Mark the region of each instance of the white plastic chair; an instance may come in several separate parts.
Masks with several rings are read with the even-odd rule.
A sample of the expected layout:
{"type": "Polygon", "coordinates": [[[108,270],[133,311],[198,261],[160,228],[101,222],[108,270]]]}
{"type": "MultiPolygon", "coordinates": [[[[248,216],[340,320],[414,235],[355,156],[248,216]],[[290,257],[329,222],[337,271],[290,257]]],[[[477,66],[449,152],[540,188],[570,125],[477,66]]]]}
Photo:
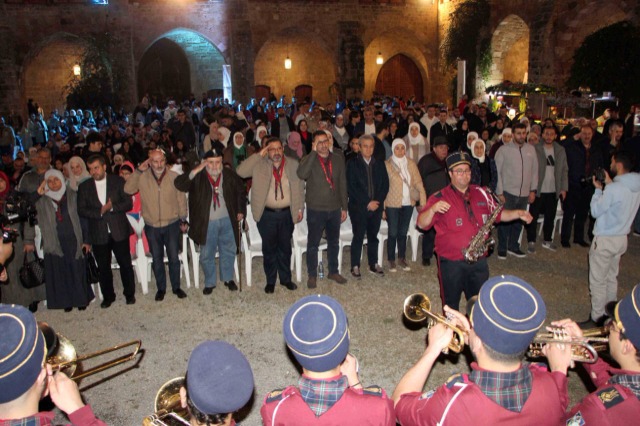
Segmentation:
{"type": "Polygon", "coordinates": [[[418,230],[417,225],[417,218],[418,216],[417,209],[414,207],[409,227],[408,236],[411,245],[412,253],[412,261],[416,263],[419,241],[419,240],[422,235],[422,233],[418,230]]]}
{"type": "MultiPolygon", "coordinates": [[[[305,207],[302,220],[294,226],[293,237],[294,263],[295,268],[296,278],[299,284],[302,280],[302,254],[307,251],[308,233],[306,214],[307,210],[305,205],[305,207]]],[[[318,251],[318,263],[322,262],[322,251],[327,250],[327,243],[325,242],[319,244],[318,251]]]]}
{"type": "Polygon", "coordinates": [[[378,264],[381,265],[383,264],[383,256],[385,245],[385,243],[388,238],[388,224],[386,220],[382,220],[379,231],[377,235],[378,241],[378,264]]]}
{"type": "MultiPolygon", "coordinates": [[[[560,227],[563,219],[562,203],[558,200],[556,214],[553,227],[551,239],[553,241],[555,234],[556,229],[560,227]]],[[[543,229],[544,217],[540,216],[537,222],[540,226],[538,233],[539,237],[543,233],[543,229]]]]}
{"type": "Polygon", "coordinates": [[[131,259],[138,279],[142,288],[143,294],[148,294],[148,286],[146,254],[144,250],[143,238],[144,222],[142,219],[138,220],[128,214],[127,217],[137,237],[135,252],[136,259],[131,259]]]}
{"type": "MultiPolygon", "coordinates": [[[[341,224],[340,233],[339,243],[338,264],[338,271],[340,272],[342,264],[343,252],[344,247],[351,246],[353,238],[353,225],[348,214],[346,220],[341,224]]],[[[367,245],[367,239],[366,234],[363,241],[363,245],[367,245]]]]}
{"type": "Polygon", "coordinates": [[[262,257],[262,240],[252,213],[250,204],[247,208],[246,224],[247,223],[248,230],[242,233],[242,239],[241,244],[244,257],[246,281],[247,286],[251,287],[252,281],[252,259],[255,257],[262,257]]]}

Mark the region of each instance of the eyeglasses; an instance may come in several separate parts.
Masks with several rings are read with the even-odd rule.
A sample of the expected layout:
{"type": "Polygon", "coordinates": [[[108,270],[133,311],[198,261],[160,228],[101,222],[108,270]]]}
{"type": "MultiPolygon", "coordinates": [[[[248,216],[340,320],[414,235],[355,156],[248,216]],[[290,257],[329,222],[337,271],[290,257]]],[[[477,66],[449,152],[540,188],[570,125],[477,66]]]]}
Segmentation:
{"type": "Polygon", "coordinates": [[[318,144],[322,144],[329,143],[329,140],[327,139],[323,139],[319,140],[315,143],[318,144]]]}
{"type": "Polygon", "coordinates": [[[457,169],[459,170],[452,170],[452,174],[453,173],[459,176],[466,175],[470,175],[471,173],[471,169],[461,170],[457,169]]]}

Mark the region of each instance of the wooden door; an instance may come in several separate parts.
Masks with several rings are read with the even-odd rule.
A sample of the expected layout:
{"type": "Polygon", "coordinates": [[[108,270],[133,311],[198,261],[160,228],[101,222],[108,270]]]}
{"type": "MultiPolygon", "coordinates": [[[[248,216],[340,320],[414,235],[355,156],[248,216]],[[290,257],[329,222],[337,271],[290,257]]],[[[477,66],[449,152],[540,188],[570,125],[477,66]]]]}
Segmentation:
{"type": "Polygon", "coordinates": [[[303,100],[308,101],[313,101],[313,90],[312,86],[308,85],[300,85],[295,88],[295,94],[296,100],[301,101],[303,100]]]}
{"type": "Polygon", "coordinates": [[[397,54],[385,62],[380,69],[376,82],[375,91],[381,94],[392,96],[401,96],[407,99],[412,96],[415,96],[418,102],[423,102],[423,80],[420,71],[412,59],[402,54],[397,54]]]}
{"type": "Polygon", "coordinates": [[[269,86],[265,85],[256,85],[255,88],[255,97],[258,102],[263,98],[267,99],[267,101],[270,97],[271,92],[271,88],[269,86]]]}

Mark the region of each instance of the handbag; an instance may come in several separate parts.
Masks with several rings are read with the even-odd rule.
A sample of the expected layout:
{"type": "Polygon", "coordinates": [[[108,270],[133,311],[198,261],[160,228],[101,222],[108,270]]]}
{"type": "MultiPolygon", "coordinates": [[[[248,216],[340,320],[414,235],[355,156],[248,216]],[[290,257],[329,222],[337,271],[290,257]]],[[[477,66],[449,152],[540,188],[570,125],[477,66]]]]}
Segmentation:
{"type": "Polygon", "coordinates": [[[19,275],[20,281],[23,287],[29,289],[42,285],[45,281],[44,260],[39,258],[35,250],[33,253],[34,259],[30,261],[28,259],[29,253],[25,254],[22,266],[19,271],[19,275]]]}
{"type": "Polygon", "coordinates": [[[99,271],[98,267],[97,262],[93,254],[94,253],[90,251],[85,254],[86,272],[87,282],[90,284],[94,284],[99,283],[99,271]]]}

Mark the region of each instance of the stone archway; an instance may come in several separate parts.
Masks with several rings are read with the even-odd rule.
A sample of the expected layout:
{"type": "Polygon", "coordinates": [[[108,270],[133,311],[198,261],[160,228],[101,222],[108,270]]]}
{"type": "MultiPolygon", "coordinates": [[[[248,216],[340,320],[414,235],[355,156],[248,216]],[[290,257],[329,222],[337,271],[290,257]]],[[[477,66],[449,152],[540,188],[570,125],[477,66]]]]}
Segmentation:
{"type": "Polygon", "coordinates": [[[295,94],[296,87],[303,85],[311,86],[314,99],[322,104],[336,100],[331,98],[330,89],[336,81],[336,70],[335,59],[332,53],[319,38],[298,28],[290,28],[279,32],[265,41],[255,57],[254,67],[255,85],[268,85],[277,98],[284,94],[289,101],[295,94]],[[291,61],[291,69],[285,69],[284,62],[288,55],[291,61]]]}
{"type": "Polygon", "coordinates": [[[419,69],[412,59],[403,54],[397,54],[384,63],[379,72],[376,80],[375,91],[384,95],[401,96],[408,99],[414,95],[418,102],[423,102],[423,80],[419,69]]]}
{"type": "MultiPolygon", "coordinates": [[[[149,44],[140,60],[138,68],[138,92],[139,98],[145,94],[139,82],[146,78],[147,70],[142,68],[148,63],[162,59],[163,69],[170,70],[176,67],[166,55],[162,53],[163,47],[175,52],[179,52],[178,56],[183,70],[180,75],[184,72],[184,59],[187,63],[190,83],[186,94],[193,93],[198,99],[202,93],[220,93],[224,90],[223,75],[223,67],[226,62],[220,50],[209,40],[201,34],[193,30],[182,28],[176,28],[162,35],[149,44]]],[[[164,89],[168,92],[177,91],[184,92],[184,82],[175,81],[171,89],[164,89]]]]}
{"type": "Polygon", "coordinates": [[[63,110],[66,105],[66,98],[69,91],[69,86],[74,78],[74,66],[80,64],[85,53],[87,45],[85,40],[77,36],[67,33],[57,33],[50,37],[33,49],[27,56],[24,67],[24,99],[34,99],[44,111],[46,118],[54,109],[63,110]]]}
{"type": "Polygon", "coordinates": [[[528,75],[529,57],[530,29],[523,19],[513,14],[508,16],[500,22],[494,31],[491,42],[492,59],[492,63],[490,76],[487,82],[487,86],[497,84],[505,80],[516,82],[523,82],[528,75]]]}
{"type": "Polygon", "coordinates": [[[162,38],[154,43],[145,53],[140,62],[138,73],[138,92],[142,95],[149,94],[152,98],[161,99],[173,98],[181,100],[189,96],[191,92],[191,79],[189,63],[185,54],[178,44],[166,38],[162,38]]]}

